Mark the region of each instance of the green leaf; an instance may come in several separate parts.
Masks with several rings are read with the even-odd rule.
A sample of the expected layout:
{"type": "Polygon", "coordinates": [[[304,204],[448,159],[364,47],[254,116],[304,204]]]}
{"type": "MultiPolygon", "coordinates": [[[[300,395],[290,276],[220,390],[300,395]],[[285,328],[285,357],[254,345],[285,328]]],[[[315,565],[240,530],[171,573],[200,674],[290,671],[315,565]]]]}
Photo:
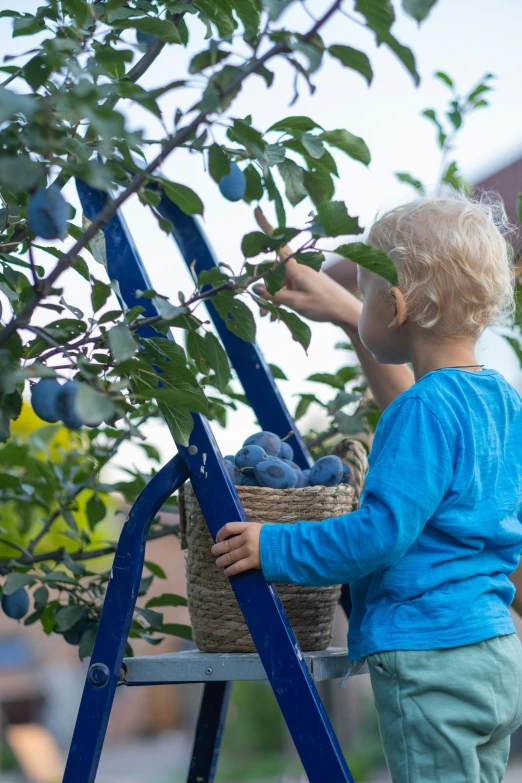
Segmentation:
{"type": "Polygon", "coordinates": [[[167,578],[166,574],[162,568],[158,565],[150,561],[145,561],[144,564],[152,574],[157,577],[163,579],[167,578]]]}
{"type": "Polygon", "coordinates": [[[85,617],[86,610],[84,606],[76,605],[70,605],[59,609],[56,613],[56,628],[59,632],[63,633],[69,630],[85,617]]]}
{"type": "Polygon", "coordinates": [[[191,627],[183,624],[168,623],[170,624],[164,624],[161,629],[161,632],[171,635],[189,640],[192,640],[192,631],[191,627]]]}
{"type": "Polygon", "coordinates": [[[402,4],[405,12],[414,18],[420,23],[428,16],[432,8],[438,0],[402,0],[402,4]]]}
{"type": "MultiPolygon", "coordinates": [[[[42,164],[32,160],[28,155],[22,154],[16,155],[8,156],[4,155],[0,156],[0,183],[12,188],[14,182],[18,189],[29,191],[40,185],[43,185],[45,181],[45,172],[42,164]]],[[[0,93],[0,101],[2,97],[2,93],[0,93]]]]}
{"type": "Polygon", "coordinates": [[[425,192],[424,191],[424,186],[420,180],[416,179],[409,174],[404,172],[394,174],[399,181],[410,185],[416,190],[421,193],[425,192]]]}
{"type": "MultiPolygon", "coordinates": [[[[111,419],[115,412],[115,407],[113,402],[107,395],[103,394],[85,383],[81,383],[79,387],[75,405],[76,411],[79,416],[86,425],[97,426],[106,420],[111,419]]],[[[109,332],[109,341],[110,343],[111,337],[109,332]]]]}
{"type": "Polygon", "coordinates": [[[164,190],[168,198],[172,201],[184,212],[189,215],[199,214],[203,215],[204,206],[201,200],[197,194],[190,188],[180,184],[162,180],[164,190]]]}
{"type": "Polygon", "coordinates": [[[252,313],[249,308],[229,291],[221,291],[211,299],[218,313],[225,322],[228,329],[237,336],[251,343],[255,343],[256,328],[255,321],[252,313]]]}
{"type": "Polygon", "coordinates": [[[326,131],[321,134],[321,138],[330,145],[339,149],[354,159],[361,162],[367,166],[371,160],[371,154],[366,144],[362,138],[358,137],[344,129],[336,129],[338,130],[326,131]]]}
{"type": "Polygon", "coordinates": [[[283,287],[286,275],[286,270],[284,265],[279,265],[264,275],[264,280],[266,288],[270,295],[273,296],[283,287]]]}
{"type": "Polygon", "coordinates": [[[246,179],[246,188],[244,198],[243,196],[245,202],[250,203],[253,201],[258,201],[262,198],[264,191],[261,177],[257,169],[250,163],[244,170],[244,172],[246,179]]]}
{"type": "Polygon", "coordinates": [[[182,596],[174,594],[163,594],[160,596],[154,597],[148,600],[146,604],[147,608],[171,606],[187,606],[187,599],[182,596]]]}
{"type": "Polygon", "coordinates": [[[344,202],[326,202],[318,205],[317,210],[319,219],[324,226],[327,236],[336,236],[350,234],[359,234],[364,231],[359,225],[358,218],[351,217],[348,213],[344,202]]]}
{"type": "Polygon", "coordinates": [[[158,403],[159,408],[176,442],[184,446],[189,446],[189,437],[192,431],[194,424],[191,413],[185,408],[181,408],[170,405],[162,401],[158,403]]]}
{"type": "Polygon", "coordinates": [[[300,396],[301,398],[298,404],[294,415],[294,419],[297,420],[303,417],[307,411],[309,407],[313,402],[317,402],[315,395],[305,394],[300,396]]]}
{"type": "Polygon", "coordinates": [[[359,242],[340,245],[334,252],[358,264],[383,277],[393,285],[398,285],[397,271],[393,262],[389,256],[379,249],[359,242]]]}
{"type": "Polygon", "coordinates": [[[370,61],[366,54],[358,50],[348,46],[342,45],[333,45],[327,48],[330,54],[337,59],[345,66],[357,71],[364,77],[370,86],[373,78],[373,72],[370,61]]]}
{"type": "Polygon", "coordinates": [[[189,73],[194,74],[202,71],[209,67],[213,67],[223,60],[230,56],[231,53],[220,49],[216,47],[214,41],[210,47],[210,48],[199,53],[192,58],[189,68],[189,73]]]}
{"type": "Polygon", "coordinates": [[[104,519],[106,514],[106,505],[98,494],[93,494],[89,499],[86,505],[86,511],[89,527],[93,531],[96,525],[104,519]]]}
{"type": "Polygon", "coordinates": [[[19,589],[34,583],[34,579],[28,574],[17,572],[12,572],[8,574],[3,586],[3,594],[10,595],[14,593],[19,589]]]}
{"type": "Polygon", "coordinates": [[[131,28],[154,36],[169,43],[182,43],[178,29],[171,21],[150,17],[149,16],[140,18],[116,20],[112,23],[113,27],[121,29],[131,28]]]}
{"type": "Polygon", "coordinates": [[[269,367],[271,371],[273,376],[275,379],[284,380],[288,380],[288,379],[283,370],[276,365],[271,363],[269,363],[269,367]]]}
{"type": "Polygon", "coordinates": [[[49,590],[43,585],[35,590],[33,594],[34,606],[35,610],[43,609],[46,605],[48,601],[49,597],[49,590]]]}
{"type": "Polygon", "coordinates": [[[300,264],[310,267],[316,271],[320,271],[322,264],[324,261],[324,254],[319,251],[307,251],[303,252],[296,252],[292,255],[297,261],[300,264]]]}
{"type": "Polygon", "coordinates": [[[286,131],[292,134],[295,132],[303,132],[310,131],[316,128],[323,130],[322,126],[321,126],[307,116],[290,116],[273,124],[267,131],[286,131]]]}
{"type": "Polygon", "coordinates": [[[91,299],[93,310],[95,313],[104,306],[112,291],[110,286],[94,278],[93,281],[91,291],[91,299]]]}
{"type": "Polygon", "coordinates": [[[306,352],[308,348],[311,340],[311,330],[309,326],[294,313],[286,310],[278,306],[277,311],[277,315],[285,324],[290,331],[292,336],[295,341],[301,344],[306,352]]]}
{"type": "Polygon", "coordinates": [[[208,403],[202,391],[198,386],[192,389],[186,388],[182,389],[170,388],[155,388],[150,392],[156,399],[161,410],[165,406],[171,409],[184,409],[206,415],[208,414],[208,403]]]}
{"type": "Polygon", "coordinates": [[[325,149],[320,137],[306,132],[301,135],[300,141],[306,150],[309,156],[313,159],[319,159],[323,156],[325,149]]]}
{"type": "Polygon", "coordinates": [[[273,239],[262,232],[258,231],[248,233],[244,236],[241,245],[242,254],[247,258],[253,257],[261,253],[267,252],[276,248],[277,244],[273,239]]]}
{"type": "Polygon", "coordinates": [[[278,164],[285,160],[286,155],[286,151],[284,146],[280,143],[275,143],[271,144],[267,144],[265,150],[265,159],[268,165],[271,166],[278,164]]]}
{"type": "Polygon", "coordinates": [[[227,355],[218,339],[211,332],[207,332],[205,336],[206,354],[208,363],[215,373],[215,381],[217,387],[223,394],[230,379],[231,370],[227,355]]]}
{"type": "Polygon", "coordinates": [[[411,49],[401,44],[390,32],[380,36],[379,37],[379,42],[387,45],[403,63],[413,78],[416,85],[420,84],[420,76],[416,68],[416,64],[415,57],[411,49]]]}
{"type": "Polygon", "coordinates": [[[305,170],[293,161],[293,160],[287,159],[278,165],[278,169],[285,183],[285,187],[286,195],[293,207],[299,204],[308,194],[304,184],[304,180],[305,170]]]}
{"type": "Polygon", "coordinates": [[[504,337],[510,345],[516,354],[520,365],[522,368],[522,349],[519,338],[517,338],[506,335],[504,337]]]}
{"type": "MultiPolygon", "coordinates": [[[[444,72],[440,71],[438,71],[433,75],[437,78],[448,86],[448,87],[452,88],[454,87],[454,83],[450,76],[444,72]]],[[[434,0],[435,3],[436,0],[434,0]]]]}
{"type": "MultiPolygon", "coordinates": [[[[160,631],[163,623],[163,613],[155,612],[149,609],[145,609],[137,606],[136,605],[135,610],[137,614],[143,617],[152,630],[160,631]]],[[[157,643],[154,639],[154,641],[141,634],[142,639],[143,638],[152,643],[157,643]]]]}
{"type": "Polygon", "coordinates": [[[255,3],[250,0],[228,0],[234,9],[237,15],[240,19],[247,33],[254,35],[259,31],[260,15],[255,3]]]}
{"type": "Polygon", "coordinates": [[[364,431],[364,424],[361,418],[358,415],[350,416],[339,410],[334,417],[334,421],[342,435],[354,435],[364,431]]]}
{"type": "Polygon", "coordinates": [[[123,362],[133,357],[138,349],[138,344],[129,328],[126,324],[121,323],[110,329],[108,333],[108,338],[110,351],[115,363],[123,362]]]}
{"type": "Polygon", "coordinates": [[[210,147],[208,153],[208,162],[210,175],[218,184],[230,171],[230,161],[227,155],[219,145],[214,143],[210,147]]]}
{"type": "Polygon", "coordinates": [[[93,649],[97,631],[97,627],[88,627],[82,635],[79,646],[79,655],[81,662],[86,658],[91,656],[93,649]]]}
{"type": "Polygon", "coordinates": [[[343,382],[338,376],[333,374],[324,372],[325,373],[315,373],[309,376],[306,380],[324,384],[344,391],[345,384],[343,382]]]}
{"type": "Polygon", "coordinates": [[[356,0],[355,5],[355,10],[362,14],[365,18],[368,25],[379,37],[389,31],[395,19],[394,9],[390,0],[356,0]]]}
{"type": "Polygon", "coordinates": [[[207,362],[205,339],[195,331],[191,330],[187,332],[186,341],[186,348],[188,354],[194,361],[199,372],[207,374],[209,369],[207,362]]]}

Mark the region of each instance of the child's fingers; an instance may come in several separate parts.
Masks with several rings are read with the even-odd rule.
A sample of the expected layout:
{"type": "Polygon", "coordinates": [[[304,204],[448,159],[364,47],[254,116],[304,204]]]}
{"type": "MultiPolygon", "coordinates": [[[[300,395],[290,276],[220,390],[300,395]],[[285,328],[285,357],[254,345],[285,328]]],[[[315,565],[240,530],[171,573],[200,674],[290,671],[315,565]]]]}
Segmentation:
{"type": "Polygon", "coordinates": [[[251,557],[247,557],[224,569],[224,574],[228,577],[230,577],[246,571],[252,570],[256,567],[255,563],[251,557]]]}
{"type": "Polygon", "coordinates": [[[239,561],[249,557],[251,551],[247,545],[246,546],[243,541],[243,546],[226,553],[216,559],[216,565],[221,568],[227,568],[239,561]]]}
{"type": "Polygon", "coordinates": [[[233,536],[213,545],[211,549],[211,554],[216,557],[227,553],[235,549],[240,548],[244,543],[243,534],[233,536]]]}
{"type": "Polygon", "coordinates": [[[217,535],[216,539],[216,543],[223,541],[230,536],[234,536],[240,534],[245,530],[249,523],[242,521],[236,522],[230,522],[225,524],[220,530],[217,535]]]}

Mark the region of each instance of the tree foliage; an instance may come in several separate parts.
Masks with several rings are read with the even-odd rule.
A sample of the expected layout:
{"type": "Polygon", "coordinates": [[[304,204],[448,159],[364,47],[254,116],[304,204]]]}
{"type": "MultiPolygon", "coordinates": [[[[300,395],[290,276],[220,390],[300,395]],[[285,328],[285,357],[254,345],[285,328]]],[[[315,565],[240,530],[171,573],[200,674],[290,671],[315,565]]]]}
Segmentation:
{"type": "MultiPolygon", "coordinates": [[[[4,307],[0,330],[0,416],[1,462],[6,468],[0,480],[0,498],[28,521],[24,542],[10,538],[11,551],[2,562],[6,592],[25,585],[33,590],[34,610],[26,622],[41,622],[46,633],[79,631],[80,655],[88,655],[109,571],[89,571],[86,564],[98,550],[93,532],[105,517],[104,495],[119,492],[131,503],[146,479],[134,472],[128,481],[105,486],[99,475],[125,438],[139,442],[139,423],[161,412],[177,442],[187,444],[194,410],[224,423],[227,409],[244,399],[230,388],[230,365],[221,344],[194,310],[208,296],[232,332],[253,343],[256,325],[250,308],[265,304],[248,286],[262,278],[272,294],[283,285],[283,262],[277,260],[277,247],[292,240],[298,262],[319,269],[324,258],[319,244],[324,237],[340,237],[340,252],[350,254],[350,241],[364,230],[335,193],[338,154],[346,155],[357,165],[369,165],[371,155],[365,141],[346,128],[325,128],[311,118],[289,112],[269,128],[255,127],[250,116],[236,116],[233,102],[253,77],[263,78],[268,94],[275,78],[271,65],[283,59],[294,74],[294,101],[302,88],[315,92],[318,71],[327,57],[371,83],[373,72],[369,56],[340,42],[325,44],[322,29],[340,13],[366,28],[377,44],[388,47],[418,83],[414,54],[394,37],[395,12],[389,0],[340,0],[322,5],[316,17],[303,16],[297,30],[287,28],[285,10],[305,5],[295,0],[103,0],[90,3],[77,0],[49,0],[30,14],[21,3],[0,13],[12,21],[12,36],[28,42],[23,55],[5,54],[0,94],[0,290],[4,307]],[[199,275],[191,296],[172,303],[159,291],[143,291],[140,296],[153,300],[160,315],[146,319],[143,307],[105,309],[110,296],[119,294],[117,281],[104,282],[96,262],[104,262],[100,231],[125,201],[135,194],[156,217],[159,230],[170,233],[172,227],[157,211],[162,192],[188,215],[203,215],[205,206],[200,196],[184,183],[170,181],[159,168],[172,152],[198,154],[216,183],[229,173],[232,162],[241,166],[247,182],[243,200],[250,204],[267,197],[276,210],[277,228],[271,239],[254,231],[241,239],[245,263],[237,275],[226,266],[199,275]],[[20,415],[23,395],[40,378],[75,379],[80,385],[79,403],[84,421],[105,420],[105,424],[73,434],[69,450],[58,459],[49,459],[45,445],[57,430],[54,424],[27,438],[11,437],[11,422],[20,415]],[[81,220],[70,207],[63,238],[41,245],[41,237],[62,231],[30,219],[32,198],[51,185],[61,190],[73,177],[110,194],[105,207],[93,221],[81,220]],[[138,82],[158,56],[167,57],[170,47],[185,47],[190,39],[201,47],[184,72],[148,89],[138,82]],[[88,313],[69,305],[60,279],[71,268],[91,286],[91,307],[88,313]],[[155,139],[129,127],[121,100],[150,112],[160,120],[165,133],[155,139]],[[292,227],[289,208],[309,199],[311,217],[305,225],[292,227]],[[74,546],[48,548],[48,541],[59,523],[74,546]],[[161,99],[168,94],[180,98],[174,118],[163,116],[161,99]],[[163,338],[172,325],[186,331],[185,347],[163,338]],[[87,526],[77,525],[78,504],[85,491],[87,526]],[[43,251],[55,260],[47,275],[37,261],[43,251]],[[200,92],[187,110],[184,95],[188,89],[200,92]],[[55,319],[42,328],[40,314],[50,311],[55,319]],[[144,328],[153,326],[156,336],[145,336],[144,328]]],[[[138,609],[131,634],[155,642],[161,633],[189,633],[178,626],[164,626],[161,614],[146,606],[138,609]]],[[[393,280],[395,272],[390,259],[357,241],[352,248],[358,262],[393,280]]],[[[271,312],[306,350],[310,339],[310,329],[294,314],[270,303],[271,312]]],[[[404,12],[421,22],[434,2],[403,2],[404,12]]],[[[338,416],[340,422],[346,394],[339,385],[338,416]]],[[[173,533],[157,525],[152,528],[152,537],[173,533]]],[[[150,577],[162,575],[152,563],[150,577]]],[[[151,457],[155,449],[142,443],[151,457]]]]}

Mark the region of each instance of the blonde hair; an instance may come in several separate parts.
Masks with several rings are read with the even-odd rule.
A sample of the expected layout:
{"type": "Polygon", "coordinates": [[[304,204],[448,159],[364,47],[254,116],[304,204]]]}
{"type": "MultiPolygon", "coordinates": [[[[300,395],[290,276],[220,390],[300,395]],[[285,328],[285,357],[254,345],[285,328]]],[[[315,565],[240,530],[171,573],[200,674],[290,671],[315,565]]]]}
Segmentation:
{"type": "Polygon", "coordinates": [[[483,194],[476,201],[457,191],[452,191],[439,197],[421,197],[412,202],[390,210],[378,218],[371,229],[368,243],[379,248],[388,254],[396,266],[400,287],[404,295],[410,320],[425,328],[434,329],[445,335],[460,335],[477,338],[486,327],[493,322],[511,315],[514,307],[513,275],[510,246],[504,237],[511,229],[500,197],[494,194],[483,194]]]}

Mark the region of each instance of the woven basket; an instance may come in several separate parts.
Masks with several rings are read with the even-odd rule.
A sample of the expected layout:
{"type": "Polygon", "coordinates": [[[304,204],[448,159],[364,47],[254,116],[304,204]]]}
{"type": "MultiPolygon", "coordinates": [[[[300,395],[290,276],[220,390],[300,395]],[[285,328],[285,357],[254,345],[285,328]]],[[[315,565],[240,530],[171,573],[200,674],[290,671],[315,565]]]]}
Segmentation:
{"type": "MultiPolygon", "coordinates": [[[[194,642],[200,650],[208,652],[255,652],[256,649],[228,579],[216,564],[210,550],[213,544],[207,525],[192,488],[189,482],[180,492],[180,514],[182,547],[188,549],[186,568],[188,608],[192,625],[194,642]]],[[[356,508],[367,467],[366,454],[361,444],[355,441],[345,440],[334,449],[340,457],[352,451],[354,486],[345,485],[329,488],[320,486],[282,490],[258,487],[238,487],[237,491],[249,520],[267,523],[294,523],[301,520],[312,523],[349,512],[356,508]]],[[[326,649],[331,641],[334,615],[340,592],[340,586],[312,587],[289,584],[276,587],[302,651],[316,651],[326,649]]]]}

